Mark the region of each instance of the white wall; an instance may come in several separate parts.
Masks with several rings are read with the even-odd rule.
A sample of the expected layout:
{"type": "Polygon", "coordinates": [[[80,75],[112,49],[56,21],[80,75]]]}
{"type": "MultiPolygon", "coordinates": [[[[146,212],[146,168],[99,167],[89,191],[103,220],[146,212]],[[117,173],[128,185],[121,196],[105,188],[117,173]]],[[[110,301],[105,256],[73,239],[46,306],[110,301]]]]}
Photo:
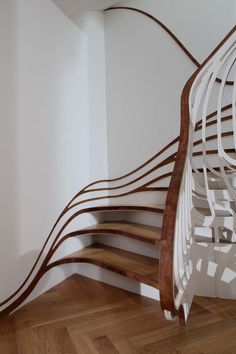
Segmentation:
{"type": "Polygon", "coordinates": [[[169,27],[172,31],[184,44],[196,58],[200,62],[204,60],[209,53],[214,49],[223,38],[232,28],[236,22],[236,4],[235,0],[227,0],[223,1],[219,0],[202,0],[196,1],[190,0],[180,0],[176,1],[170,0],[159,0],[158,2],[155,0],[130,0],[121,2],[122,5],[140,8],[152,14],[169,27]]]}
{"type": "Polygon", "coordinates": [[[200,296],[217,297],[231,299],[236,299],[236,267],[235,262],[236,248],[235,244],[218,244],[202,243],[196,243],[194,248],[196,269],[195,274],[195,294],[200,296]]]}
{"type": "Polygon", "coordinates": [[[17,104],[16,86],[17,76],[17,41],[16,4],[16,0],[0,1],[0,49],[1,53],[0,66],[0,159],[1,163],[0,184],[0,236],[1,240],[0,249],[0,269],[5,271],[0,271],[0,277],[1,284],[5,284],[5,287],[0,286],[0,291],[4,292],[6,286],[6,292],[9,290],[8,285],[8,272],[5,272],[6,269],[13,275],[14,262],[17,258],[17,247],[16,243],[17,233],[17,223],[18,219],[17,210],[18,196],[15,182],[16,180],[16,132],[17,116],[16,118],[17,104]]]}
{"type": "MultiPolygon", "coordinates": [[[[180,110],[179,106],[181,91],[186,80],[196,68],[165,32],[149,19],[139,14],[125,10],[106,11],[105,18],[106,42],[106,60],[108,123],[108,157],[109,175],[113,177],[124,173],[136,166],[153,154],[179,132],[180,110]]],[[[145,0],[122,1],[123,6],[133,6],[144,10],[155,16],[170,28],[200,62],[206,57],[233,26],[236,18],[236,5],[234,0],[228,0],[223,2],[219,0],[202,0],[195,2],[187,0],[174,1],[170,0],[145,0]]]]}
{"type": "MultiPolygon", "coordinates": [[[[55,220],[68,201],[80,188],[94,179],[91,157],[96,146],[96,142],[90,145],[93,124],[89,109],[90,99],[88,83],[88,36],[77,27],[49,0],[20,0],[16,2],[12,1],[0,2],[0,10],[1,78],[0,82],[1,98],[0,110],[1,120],[1,189],[0,212],[1,218],[0,249],[0,270],[0,285],[0,300],[10,295],[22,282],[36,258],[55,220]]],[[[75,271],[71,268],[64,267],[49,273],[33,295],[35,296],[75,271]]],[[[63,253],[69,253],[90,242],[90,237],[85,241],[67,243],[63,253]]],[[[99,171],[99,177],[106,175],[106,158],[99,171]]]]}
{"type": "Polygon", "coordinates": [[[108,166],[110,178],[123,174],[136,167],[153,155],[173,138],[177,136],[179,131],[179,104],[182,88],[186,80],[194,69],[194,66],[170,38],[150,20],[139,14],[122,10],[108,11],[105,16],[106,40],[107,111],[108,139],[108,166]]]}
{"type": "Polygon", "coordinates": [[[90,131],[90,164],[91,174],[94,179],[105,178],[107,175],[107,127],[106,104],[106,89],[105,62],[105,44],[104,21],[104,16],[103,11],[89,11],[76,16],[72,16],[71,18],[75,23],[84,33],[87,38],[88,44],[87,56],[88,70],[88,95],[89,109],[90,131]]]}
{"type": "Polygon", "coordinates": [[[72,18],[84,12],[98,10],[102,10],[111,6],[115,5],[117,2],[117,0],[52,0],[53,2],[57,4],[57,5],[68,17],[72,18]]]}
{"type": "Polygon", "coordinates": [[[19,61],[18,86],[19,117],[18,124],[18,175],[20,208],[20,237],[24,239],[25,235],[31,235],[26,246],[30,249],[41,243],[40,238],[46,234],[55,217],[72,195],[89,180],[89,123],[88,116],[86,47],[87,43],[84,34],[80,31],[58,10],[56,6],[47,0],[42,1],[22,0],[19,7],[18,50],[19,61]],[[29,211],[31,216],[29,221],[29,211]]]}

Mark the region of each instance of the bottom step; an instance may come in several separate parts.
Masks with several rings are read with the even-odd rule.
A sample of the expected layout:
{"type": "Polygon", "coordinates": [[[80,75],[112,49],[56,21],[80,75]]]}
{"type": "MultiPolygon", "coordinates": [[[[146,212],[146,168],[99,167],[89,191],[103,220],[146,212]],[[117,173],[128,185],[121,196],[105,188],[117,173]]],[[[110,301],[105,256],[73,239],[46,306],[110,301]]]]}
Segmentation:
{"type": "Polygon", "coordinates": [[[130,252],[100,244],[97,243],[92,245],[74,253],[54,262],[49,265],[49,269],[59,265],[69,263],[90,263],[122,275],[139,281],[145,284],[149,285],[158,289],[159,287],[159,260],[157,259],[130,252]]]}

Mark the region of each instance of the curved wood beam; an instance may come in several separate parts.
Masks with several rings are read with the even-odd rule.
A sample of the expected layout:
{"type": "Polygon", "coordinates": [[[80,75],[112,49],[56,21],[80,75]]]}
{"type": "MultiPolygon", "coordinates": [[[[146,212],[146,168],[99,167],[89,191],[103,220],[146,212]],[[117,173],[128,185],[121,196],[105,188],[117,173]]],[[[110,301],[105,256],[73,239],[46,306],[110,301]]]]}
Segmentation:
{"type": "MultiPolygon", "coordinates": [[[[146,237],[141,233],[138,234],[129,229],[123,230],[119,228],[117,228],[115,224],[111,222],[112,226],[108,227],[105,222],[105,225],[101,227],[97,228],[96,225],[86,228],[77,230],[69,233],[63,236],[53,249],[52,248],[53,253],[67,240],[71,238],[83,235],[97,235],[101,234],[104,235],[104,234],[108,235],[108,234],[124,236],[130,238],[156,245],[160,245],[160,239],[156,239],[152,238],[149,239],[146,237]]],[[[160,234],[161,233],[161,229],[159,229],[160,234]]]]}
{"type": "Polygon", "coordinates": [[[128,173],[121,176],[117,178],[112,179],[108,179],[98,180],[94,182],[91,183],[82,189],[78,194],[74,196],[73,200],[77,198],[78,195],[82,192],[87,192],[88,188],[99,183],[110,183],[118,181],[126,178],[129,177],[140,170],[145,167],[154,160],[161,155],[172,146],[179,142],[179,137],[177,137],[175,138],[157,153],[150,158],[138,167],[134,169],[128,173]]]}
{"type": "Polygon", "coordinates": [[[119,6],[115,6],[117,7],[111,7],[103,11],[120,10],[128,10],[139,13],[150,19],[163,29],[176,43],[185,53],[193,63],[195,65],[199,68],[200,64],[197,60],[189,51],[184,45],[178,38],[168,27],[155,17],[149,13],[143,10],[137,8],[131,7],[119,6]]]}
{"type": "MultiPolygon", "coordinates": [[[[221,108],[221,112],[224,112],[232,108],[232,104],[227,104],[229,105],[226,105],[221,108]]],[[[211,114],[207,115],[206,119],[207,121],[209,120],[217,115],[217,111],[213,111],[211,114]]],[[[202,120],[199,120],[196,124],[196,129],[200,126],[202,125],[202,120]]],[[[224,118],[223,116],[222,120],[224,118]]]]}
{"type": "Polygon", "coordinates": [[[106,190],[107,191],[120,189],[131,185],[139,181],[147,176],[158,169],[167,165],[174,161],[174,160],[176,156],[176,152],[167,157],[149,170],[140,176],[131,181],[121,185],[113,187],[102,188],[94,189],[87,189],[86,191],[87,193],[90,192],[106,190]]]}
{"type": "Polygon", "coordinates": [[[190,112],[189,111],[189,97],[191,88],[195,79],[199,73],[208,62],[230,37],[236,31],[236,25],[201,65],[193,74],[186,83],[181,96],[181,117],[180,140],[175,164],[167,195],[166,203],[164,212],[162,230],[162,238],[163,242],[160,257],[160,264],[163,264],[160,268],[160,297],[162,309],[170,311],[174,316],[179,314],[175,307],[174,292],[173,258],[174,252],[174,243],[177,209],[186,159],[189,139],[190,112]]]}
{"type": "MultiPolygon", "coordinates": [[[[127,10],[139,13],[147,17],[153,21],[165,31],[175,42],[188,57],[192,62],[195,66],[200,67],[201,65],[198,61],[190,52],[179,39],[168,27],[155,17],[149,13],[143,10],[137,8],[126,6],[114,6],[116,7],[111,7],[104,10],[105,12],[113,10],[127,10]]],[[[233,85],[233,81],[226,81],[227,86],[228,85],[233,85]]],[[[218,78],[216,78],[216,79],[217,84],[222,82],[222,80],[218,78]]]]}
{"type": "Polygon", "coordinates": [[[169,177],[172,175],[172,172],[168,172],[157,177],[146,183],[140,187],[138,187],[128,192],[126,192],[116,195],[106,195],[101,197],[97,197],[83,200],[79,202],[72,204],[68,210],[69,210],[78,206],[82,204],[90,202],[99,201],[107,199],[112,199],[121,198],[130,195],[135,194],[141,192],[147,192],[154,188],[155,188],[155,191],[165,191],[166,189],[166,187],[160,187],[146,188],[156,182],[169,177]]]}

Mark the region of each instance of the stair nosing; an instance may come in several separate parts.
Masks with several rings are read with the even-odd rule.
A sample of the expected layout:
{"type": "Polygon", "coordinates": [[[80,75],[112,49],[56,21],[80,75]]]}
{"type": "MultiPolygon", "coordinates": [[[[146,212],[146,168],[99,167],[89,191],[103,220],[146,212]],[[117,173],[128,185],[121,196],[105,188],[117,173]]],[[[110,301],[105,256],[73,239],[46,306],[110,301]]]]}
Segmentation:
{"type": "MultiPolygon", "coordinates": [[[[56,266],[68,263],[90,263],[124,276],[128,278],[133,279],[140,282],[153,287],[157,289],[159,288],[159,259],[154,258],[135,253],[128,251],[105,245],[97,243],[91,245],[71,254],[57,260],[53,262],[48,265],[48,270],[56,266]],[[126,268],[118,264],[115,264],[114,259],[109,262],[98,257],[91,255],[82,254],[90,250],[96,252],[98,249],[98,253],[101,248],[101,256],[103,251],[106,252],[106,251],[118,254],[118,257],[127,256],[127,261],[136,263],[138,261],[131,258],[133,257],[137,259],[139,258],[154,263],[149,267],[153,269],[155,265],[157,267],[158,279],[156,279],[151,275],[155,272],[148,274],[141,274],[136,271],[132,269],[126,268]]],[[[142,264],[142,269],[146,266],[148,267],[149,265],[142,264]]],[[[141,260],[140,265],[141,267],[141,260]]]]}
{"type": "Polygon", "coordinates": [[[135,239],[149,244],[158,245],[161,243],[161,229],[160,227],[150,226],[148,225],[131,222],[121,220],[117,221],[113,221],[108,220],[110,221],[105,221],[100,223],[89,226],[84,229],[78,230],[82,232],[83,230],[86,232],[91,231],[91,233],[98,234],[104,233],[105,234],[112,234],[119,235],[135,239]],[[137,233],[133,230],[128,231],[116,228],[115,224],[114,227],[115,228],[111,228],[107,227],[107,224],[114,224],[112,223],[116,224],[123,226],[121,225],[126,225],[131,227],[133,226],[142,229],[142,227],[144,232],[146,227],[147,231],[151,231],[155,232],[160,235],[156,238],[153,237],[143,236],[139,233],[137,233]],[[100,228],[96,227],[100,225],[104,225],[104,227],[100,228]]]}

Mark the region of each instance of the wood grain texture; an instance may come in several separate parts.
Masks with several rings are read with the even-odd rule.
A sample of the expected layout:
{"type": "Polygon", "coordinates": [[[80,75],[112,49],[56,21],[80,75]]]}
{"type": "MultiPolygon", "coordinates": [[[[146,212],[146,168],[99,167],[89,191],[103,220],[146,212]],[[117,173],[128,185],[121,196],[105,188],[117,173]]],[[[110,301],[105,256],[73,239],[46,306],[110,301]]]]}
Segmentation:
{"type": "MultiPolygon", "coordinates": [[[[9,314],[22,304],[34,289],[44,274],[54,266],[61,264],[68,263],[72,263],[72,261],[67,260],[67,262],[64,260],[59,261],[53,265],[48,266],[51,258],[54,254],[57,249],[65,239],[72,236],[71,233],[63,237],[61,241],[57,242],[63,232],[69,224],[79,216],[85,213],[101,212],[108,211],[141,211],[157,213],[164,213],[164,205],[154,205],[150,206],[144,205],[129,205],[131,204],[123,205],[109,205],[86,208],[76,211],[73,215],[69,217],[63,225],[60,230],[56,235],[52,244],[49,250],[43,260],[38,270],[31,281],[22,293],[20,294],[21,291],[27,283],[33,273],[46,246],[53,232],[59,221],[67,211],[71,202],[72,202],[74,198],[72,200],[65,208],[58,218],[46,240],[33,266],[28,275],[24,281],[17,290],[13,293],[7,298],[0,303],[0,306],[7,305],[4,309],[0,311],[0,319],[6,316],[9,314]],[[15,300],[11,301],[15,296],[17,296],[15,300]]],[[[76,236],[77,232],[72,235],[76,236]]]]}
{"type": "Polygon", "coordinates": [[[236,301],[195,297],[187,327],[179,327],[178,321],[168,322],[164,319],[159,302],[83,277],[75,275],[50,290],[6,319],[0,321],[0,354],[124,354],[152,354],[156,353],[165,354],[169,353],[184,354],[234,354],[236,349],[236,339],[235,335],[236,321],[236,301]]]}
{"type": "Polygon", "coordinates": [[[189,136],[190,117],[189,108],[189,99],[191,88],[195,79],[199,73],[236,30],[236,25],[226,36],[193,74],[186,83],[182,92],[181,99],[181,116],[180,139],[175,163],[167,195],[162,227],[162,238],[163,242],[160,255],[160,299],[162,308],[171,312],[173,316],[178,315],[181,320],[182,316],[182,307],[178,310],[176,309],[174,297],[174,284],[173,263],[175,228],[175,223],[176,219],[178,202],[181,188],[182,178],[187,155],[189,136]]]}
{"type": "Polygon", "coordinates": [[[148,243],[155,244],[159,245],[161,238],[161,228],[141,224],[133,223],[125,221],[114,222],[110,221],[111,222],[105,222],[94,225],[87,228],[84,230],[95,234],[100,233],[105,234],[109,233],[122,235],[142,241],[148,243]]]}
{"type": "Polygon", "coordinates": [[[76,230],[67,234],[63,237],[60,240],[54,248],[54,251],[60,247],[60,245],[68,239],[73,237],[92,234],[94,235],[105,234],[120,235],[124,236],[144,242],[156,245],[160,245],[161,237],[161,228],[140,224],[124,221],[116,222],[109,221],[97,224],[96,224],[83,229],[76,230]]]}
{"type": "Polygon", "coordinates": [[[47,270],[59,265],[63,264],[72,263],[88,263],[93,264],[135,280],[142,282],[153,287],[158,288],[159,284],[159,260],[157,259],[126,251],[101,244],[95,243],[94,244],[48,265],[47,270]]]}

